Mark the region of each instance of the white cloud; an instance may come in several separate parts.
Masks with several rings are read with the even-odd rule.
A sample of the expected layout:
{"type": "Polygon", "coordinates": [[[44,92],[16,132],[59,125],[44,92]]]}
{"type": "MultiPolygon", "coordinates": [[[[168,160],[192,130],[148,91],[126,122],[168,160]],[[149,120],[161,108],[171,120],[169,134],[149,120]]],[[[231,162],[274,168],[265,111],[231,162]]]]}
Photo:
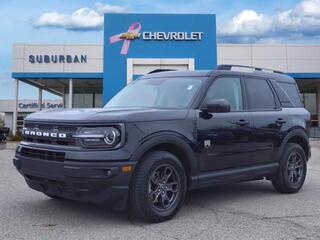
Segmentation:
{"type": "Polygon", "coordinates": [[[110,13],[119,13],[126,12],[129,8],[129,6],[127,5],[122,6],[118,5],[103,4],[99,2],[95,4],[95,8],[96,10],[99,14],[110,13]]]}
{"type": "Polygon", "coordinates": [[[65,28],[66,30],[79,31],[98,30],[102,29],[104,17],[103,16],[104,13],[115,13],[126,12],[129,7],[127,6],[112,5],[108,4],[104,4],[97,2],[94,9],[86,8],[81,8],[77,10],[71,14],[65,14],[54,11],[52,12],[48,12],[43,14],[37,19],[33,23],[34,28],[47,27],[65,28]]]}
{"type": "Polygon", "coordinates": [[[269,28],[271,23],[270,21],[265,15],[256,13],[254,10],[243,10],[242,12],[237,15],[238,16],[233,17],[231,21],[227,23],[227,25],[222,28],[221,32],[222,34],[231,35],[253,35],[260,34],[264,32],[268,31],[269,28]]]}
{"type": "Polygon", "coordinates": [[[277,14],[271,15],[265,15],[252,10],[244,10],[230,20],[224,27],[219,29],[218,32],[223,41],[246,41],[265,42],[273,42],[282,41],[288,39],[310,37],[320,36],[320,0],[303,0],[293,8],[278,12],[277,14]]]}
{"type": "Polygon", "coordinates": [[[319,17],[320,15],[320,0],[306,0],[299,4],[298,4],[295,10],[298,14],[301,13],[306,16],[310,16],[319,17]]]}

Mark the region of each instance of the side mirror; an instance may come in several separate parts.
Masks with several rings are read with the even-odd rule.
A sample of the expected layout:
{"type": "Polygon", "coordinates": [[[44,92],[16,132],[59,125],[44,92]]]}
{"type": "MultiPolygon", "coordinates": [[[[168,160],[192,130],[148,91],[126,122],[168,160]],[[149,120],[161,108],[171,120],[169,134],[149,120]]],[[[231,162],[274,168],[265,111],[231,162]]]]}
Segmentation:
{"type": "Polygon", "coordinates": [[[202,111],[210,113],[221,113],[230,112],[230,103],[225,99],[211,99],[206,102],[204,108],[201,109],[202,111]]]}

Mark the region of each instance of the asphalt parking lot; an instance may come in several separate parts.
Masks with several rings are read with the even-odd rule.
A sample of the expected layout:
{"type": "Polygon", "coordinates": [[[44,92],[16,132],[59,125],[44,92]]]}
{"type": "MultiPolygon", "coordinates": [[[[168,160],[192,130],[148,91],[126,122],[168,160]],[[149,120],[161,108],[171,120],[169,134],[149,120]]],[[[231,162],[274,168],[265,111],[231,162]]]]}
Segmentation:
{"type": "Polygon", "coordinates": [[[100,239],[220,239],[320,239],[320,141],[312,141],[312,158],[309,163],[307,179],[304,187],[298,194],[290,195],[279,194],[274,191],[270,182],[266,181],[260,181],[215,187],[189,192],[184,206],[176,217],[172,221],[156,224],[147,224],[130,217],[125,213],[116,212],[107,208],[69,201],[59,201],[50,199],[42,194],[28,188],[23,179],[15,170],[12,164],[12,158],[14,154],[14,146],[8,143],[8,149],[0,151],[0,239],[100,239]]]}

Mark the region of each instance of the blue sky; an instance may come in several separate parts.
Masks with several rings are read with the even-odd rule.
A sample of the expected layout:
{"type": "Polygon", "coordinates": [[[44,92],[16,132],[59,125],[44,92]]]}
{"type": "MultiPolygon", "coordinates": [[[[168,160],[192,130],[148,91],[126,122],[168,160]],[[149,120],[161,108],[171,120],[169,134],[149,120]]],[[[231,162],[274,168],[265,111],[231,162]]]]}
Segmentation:
{"type": "MultiPolygon", "coordinates": [[[[16,42],[39,43],[103,43],[103,13],[108,12],[171,13],[217,13],[217,26],[218,42],[231,43],[300,43],[311,44],[320,42],[320,0],[188,0],[141,0],[137,1],[123,0],[112,1],[66,0],[1,0],[0,14],[2,18],[0,25],[0,99],[13,98],[14,93],[13,82],[11,75],[12,44],[16,42]]],[[[23,85],[20,92],[20,98],[37,98],[37,91],[31,87],[23,85]]],[[[44,98],[52,98],[51,94],[45,94],[44,98]]]]}

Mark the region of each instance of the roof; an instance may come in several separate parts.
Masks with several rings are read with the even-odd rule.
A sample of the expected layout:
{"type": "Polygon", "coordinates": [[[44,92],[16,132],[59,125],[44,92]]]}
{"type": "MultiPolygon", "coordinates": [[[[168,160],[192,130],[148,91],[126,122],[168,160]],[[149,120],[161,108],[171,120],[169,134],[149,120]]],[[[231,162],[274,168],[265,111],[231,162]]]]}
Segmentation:
{"type": "Polygon", "coordinates": [[[186,71],[188,70],[182,71],[175,71],[167,70],[169,71],[164,71],[160,72],[147,74],[141,77],[140,79],[156,78],[169,77],[209,77],[212,71],[208,70],[204,70],[186,71]]]}
{"type": "Polygon", "coordinates": [[[293,78],[286,74],[282,73],[275,73],[262,71],[244,72],[235,71],[223,70],[216,70],[211,72],[215,74],[215,75],[222,74],[233,74],[242,76],[255,77],[259,77],[264,78],[273,79],[277,81],[282,82],[295,83],[295,81],[293,78]]]}
{"type": "Polygon", "coordinates": [[[227,70],[197,70],[193,71],[166,71],[148,74],[144,75],[139,79],[159,78],[176,77],[208,77],[214,75],[227,74],[231,74],[243,76],[255,77],[259,77],[273,79],[280,82],[284,82],[295,83],[295,80],[291,77],[285,74],[280,73],[276,73],[263,71],[243,72],[227,70]]]}

